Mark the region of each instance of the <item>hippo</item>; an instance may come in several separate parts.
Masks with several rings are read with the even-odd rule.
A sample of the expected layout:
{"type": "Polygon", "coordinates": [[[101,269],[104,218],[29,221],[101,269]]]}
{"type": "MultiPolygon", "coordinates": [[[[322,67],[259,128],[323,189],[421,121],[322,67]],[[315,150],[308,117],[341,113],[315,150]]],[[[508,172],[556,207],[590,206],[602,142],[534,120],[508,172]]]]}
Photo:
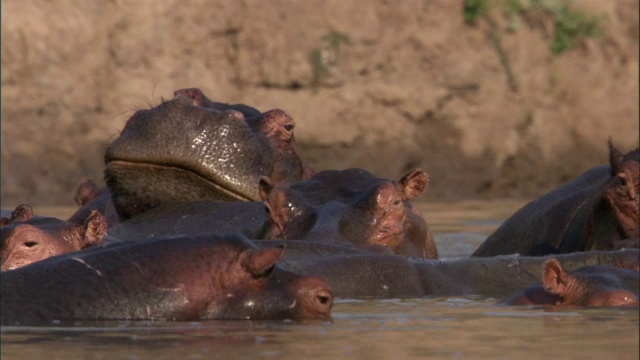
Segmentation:
{"type": "Polygon", "coordinates": [[[184,94],[187,90],[178,90],[176,97],[150,109],[137,111],[128,121],[119,137],[108,146],[105,155],[105,180],[120,219],[124,220],[160,205],[200,200],[223,201],[259,201],[258,184],[261,176],[268,176],[279,183],[288,184],[301,181],[312,172],[302,161],[295,150],[295,143],[293,135],[293,120],[281,110],[272,111],[257,116],[258,111],[245,106],[249,110],[237,111],[234,106],[212,108],[194,105],[194,101],[184,94]]]}
{"type": "Polygon", "coordinates": [[[134,241],[171,236],[182,236],[195,237],[213,234],[240,233],[251,239],[260,239],[263,235],[267,217],[264,204],[260,202],[228,202],[195,201],[191,202],[160,206],[138,215],[107,229],[108,236],[124,241],[134,241]]]}
{"type": "Polygon", "coordinates": [[[34,216],[32,209],[29,205],[24,204],[19,206],[14,210],[10,219],[3,218],[3,224],[0,228],[0,271],[8,271],[57,255],[76,251],[101,244],[106,233],[107,226],[106,221],[100,212],[96,210],[90,211],[80,225],[51,217],[34,216]]]}
{"type": "Polygon", "coordinates": [[[395,254],[433,259],[438,258],[437,250],[431,233],[421,213],[410,201],[423,193],[428,184],[428,176],[424,171],[417,169],[409,172],[398,181],[393,181],[376,177],[364,169],[349,169],[341,171],[329,170],[320,172],[303,182],[287,186],[283,185],[276,185],[264,176],[260,182],[260,195],[267,209],[269,215],[264,238],[269,239],[328,241],[353,244],[368,247],[381,247],[389,250],[395,254]]]}
{"type": "Polygon", "coordinates": [[[640,252],[636,249],[628,249],[612,251],[592,251],[539,257],[531,257],[515,255],[503,255],[492,257],[470,257],[451,260],[436,260],[407,257],[393,254],[371,253],[365,250],[336,244],[307,241],[264,240],[254,242],[259,247],[269,247],[286,244],[287,252],[280,263],[283,268],[296,273],[321,276],[330,284],[335,297],[342,298],[362,299],[415,298],[429,296],[465,296],[474,295],[497,299],[503,299],[539,281],[541,266],[552,256],[560,260],[567,271],[573,271],[583,266],[597,265],[630,270],[619,275],[626,289],[637,293],[640,289],[637,274],[639,270],[640,252]]]}
{"type": "Polygon", "coordinates": [[[258,248],[241,234],[192,238],[188,241],[174,238],[155,239],[133,242],[124,242],[95,247],[80,252],[53,257],[3,274],[1,278],[0,321],[3,325],[34,325],[50,323],[54,321],[108,319],[191,321],[211,319],[302,319],[324,320],[330,319],[333,302],[332,290],[323,279],[313,276],[302,276],[283,270],[276,264],[286,251],[283,247],[258,248]]]}
{"type": "Polygon", "coordinates": [[[582,267],[571,273],[566,272],[557,258],[551,258],[544,263],[542,274],[542,284],[535,285],[528,288],[505,302],[511,305],[547,305],[595,307],[600,306],[638,306],[638,296],[625,288],[621,280],[624,277],[634,279],[637,284],[640,280],[640,272],[626,269],[619,269],[603,266],[588,266],[582,267]]]}
{"type": "Polygon", "coordinates": [[[303,182],[289,186],[275,186],[267,177],[262,178],[259,187],[264,202],[222,202],[200,201],[157,207],[110,228],[108,232],[110,236],[127,241],[166,236],[197,236],[215,233],[239,232],[254,240],[269,239],[304,240],[338,243],[345,245],[358,246],[371,252],[386,252],[425,258],[437,258],[436,246],[425,221],[418,209],[411,204],[410,200],[420,195],[427,186],[428,180],[426,173],[420,170],[411,171],[399,181],[381,179],[362,169],[349,169],[341,171],[329,170],[320,172],[303,182]]]}
{"type": "Polygon", "coordinates": [[[517,253],[524,255],[535,256],[593,250],[611,250],[624,247],[638,247],[638,239],[640,235],[640,164],[640,150],[636,149],[624,155],[609,140],[610,164],[589,170],[570,182],[527,204],[508,219],[478,247],[472,256],[481,257],[517,253]]]}

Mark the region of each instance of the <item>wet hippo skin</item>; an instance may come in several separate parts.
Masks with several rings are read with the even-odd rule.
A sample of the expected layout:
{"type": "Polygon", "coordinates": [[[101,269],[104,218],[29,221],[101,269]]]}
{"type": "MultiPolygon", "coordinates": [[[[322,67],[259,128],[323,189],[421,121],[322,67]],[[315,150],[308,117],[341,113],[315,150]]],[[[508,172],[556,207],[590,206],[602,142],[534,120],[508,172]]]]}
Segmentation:
{"type": "Polygon", "coordinates": [[[163,320],[240,319],[326,319],[330,317],[333,298],[331,289],[323,279],[313,276],[301,276],[281,269],[276,263],[286,250],[281,247],[257,249],[250,241],[239,235],[192,238],[188,241],[170,238],[118,243],[96,247],[83,251],[50,258],[6,273],[0,278],[2,295],[0,308],[2,324],[34,324],[49,323],[53,320],[94,319],[140,319],[163,320]]]}

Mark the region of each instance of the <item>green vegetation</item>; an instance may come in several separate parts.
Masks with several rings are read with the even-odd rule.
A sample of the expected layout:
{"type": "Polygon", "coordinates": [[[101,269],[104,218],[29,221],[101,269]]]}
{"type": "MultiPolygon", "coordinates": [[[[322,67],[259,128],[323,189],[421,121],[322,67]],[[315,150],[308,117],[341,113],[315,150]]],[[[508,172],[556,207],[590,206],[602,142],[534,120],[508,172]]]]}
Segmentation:
{"type": "Polygon", "coordinates": [[[316,88],[320,83],[321,79],[328,74],[330,69],[338,65],[340,60],[341,45],[351,44],[351,40],[347,34],[333,30],[324,35],[322,39],[325,44],[322,48],[317,48],[310,50],[308,58],[313,72],[312,85],[316,88]]]}
{"type": "Polygon", "coordinates": [[[465,0],[463,8],[464,21],[470,24],[474,24],[483,19],[491,22],[491,9],[495,7],[501,10],[511,21],[510,30],[517,29],[517,17],[526,17],[531,14],[541,14],[549,16],[553,24],[553,32],[549,46],[551,51],[555,55],[559,55],[569,49],[575,44],[575,39],[598,36],[602,33],[601,24],[602,16],[592,16],[571,7],[569,0],[465,0]]]}
{"type": "MultiPolygon", "coordinates": [[[[549,47],[552,54],[558,56],[571,48],[579,38],[599,36],[602,32],[600,24],[602,16],[592,16],[571,8],[568,0],[464,0],[463,7],[463,16],[466,23],[472,25],[482,21],[489,25],[489,38],[499,58],[506,75],[510,88],[514,91],[518,91],[518,83],[512,68],[510,60],[502,45],[500,33],[497,23],[492,16],[492,9],[499,9],[509,21],[508,31],[517,31],[519,24],[522,20],[529,21],[546,21],[553,21],[553,32],[550,37],[549,47]]],[[[557,83],[559,75],[555,74],[551,80],[552,87],[557,83]]]]}

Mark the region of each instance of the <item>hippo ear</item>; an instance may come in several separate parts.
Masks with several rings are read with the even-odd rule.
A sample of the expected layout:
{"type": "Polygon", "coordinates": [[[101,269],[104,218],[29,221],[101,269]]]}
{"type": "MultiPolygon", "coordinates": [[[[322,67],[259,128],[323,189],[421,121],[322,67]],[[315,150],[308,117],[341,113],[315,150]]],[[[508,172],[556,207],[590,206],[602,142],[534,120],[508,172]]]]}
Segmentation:
{"type": "Polygon", "coordinates": [[[205,102],[205,96],[203,92],[198,88],[188,88],[186,89],[181,89],[174,92],[174,97],[182,96],[190,100],[193,105],[196,106],[203,107],[205,102]]]}
{"type": "Polygon", "coordinates": [[[30,220],[33,216],[33,211],[31,206],[27,204],[19,204],[12,213],[11,217],[8,222],[21,221],[26,221],[30,220]]]}
{"type": "Polygon", "coordinates": [[[104,217],[101,212],[96,209],[92,209],[83,224],[83,228],[84,234],[83,238],[84,242],[81,246],[82,249],[100,244],[102,241],[106,233],[107,225],[106,219],[104,217]]]}
{"type": "Polygon", "coordinates": [[[268,275],[276,263],[283,255],[285,250],[284,246],[280,246],[282,247],[258,249],[249,249],[243,252],[241,256],[241,263],[245,269],[246,269],[256,278],[268,275]]]}
{"type": "Polygon", "coordinates": [[[273,214],[273,205],[270,201],[269,196],[274,187],[273,183],[269,177],[262,176],[259,182],[259,195],[265,206],[265,209],[270,218],[273,219],[272,212],[273,214]]]}
{"type": "Polygon", "coordinates": [[[608,142],[609,151],[609,155],[611,170],[612,175],[615,175],[621,171],[624,158],[624,156],[613,144],[610,138],[608,142]]]}
{"type": "Polygon", "coordinates": [[[427,187],[429,180],[427,173],[419,169],[417,169],[410,172],[401,178],[399,182],[402,188],[403,192],[403,196],[405,200],[411,200],[421,195],[427,187]]]}
{"type": "Polygon", "coordinates": [[[74,198],[75,202],[80,206],[82,206],[94,199],[99,195],[99,189],[92,179],[85,179],[76,186],[74,198]]]}
{"type": "Polygon", "coordinates": [[[259,186],[259,193],[260,197],[265,204],[268,203],[269,199],[269,195],[273,189],[274,185],[270,178],[265,176],[260,177],[259,186]]]}
{"type": "Polygon", "coordinates": [[[542,277],[544,289],[548,292],[554,294],[561,296],[561,297],[565,295],[567,290],[567,287],[570,277],[565,271],[558,260],[555,258],[546,261],[543,266],[543,272],[542,277]]]}

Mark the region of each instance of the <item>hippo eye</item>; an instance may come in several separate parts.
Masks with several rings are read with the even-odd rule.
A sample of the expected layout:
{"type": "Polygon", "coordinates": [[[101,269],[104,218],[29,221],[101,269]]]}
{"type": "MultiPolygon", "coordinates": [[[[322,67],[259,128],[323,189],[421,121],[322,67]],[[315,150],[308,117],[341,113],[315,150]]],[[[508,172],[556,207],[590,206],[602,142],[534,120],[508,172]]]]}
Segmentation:
{"type": "Polygon", "coordinates": [[[292,131],[294,127],[295,126],[288,124],[290,125],[284,125],[284,129],[287,131],[292,131]]]}
{"type": "Polygon", "coordinates": [[[38,245],[38,243],[34,241],[27,241],[23,243],[24,246],[28,248],[36,247],[34,246],[38,245]]]}

